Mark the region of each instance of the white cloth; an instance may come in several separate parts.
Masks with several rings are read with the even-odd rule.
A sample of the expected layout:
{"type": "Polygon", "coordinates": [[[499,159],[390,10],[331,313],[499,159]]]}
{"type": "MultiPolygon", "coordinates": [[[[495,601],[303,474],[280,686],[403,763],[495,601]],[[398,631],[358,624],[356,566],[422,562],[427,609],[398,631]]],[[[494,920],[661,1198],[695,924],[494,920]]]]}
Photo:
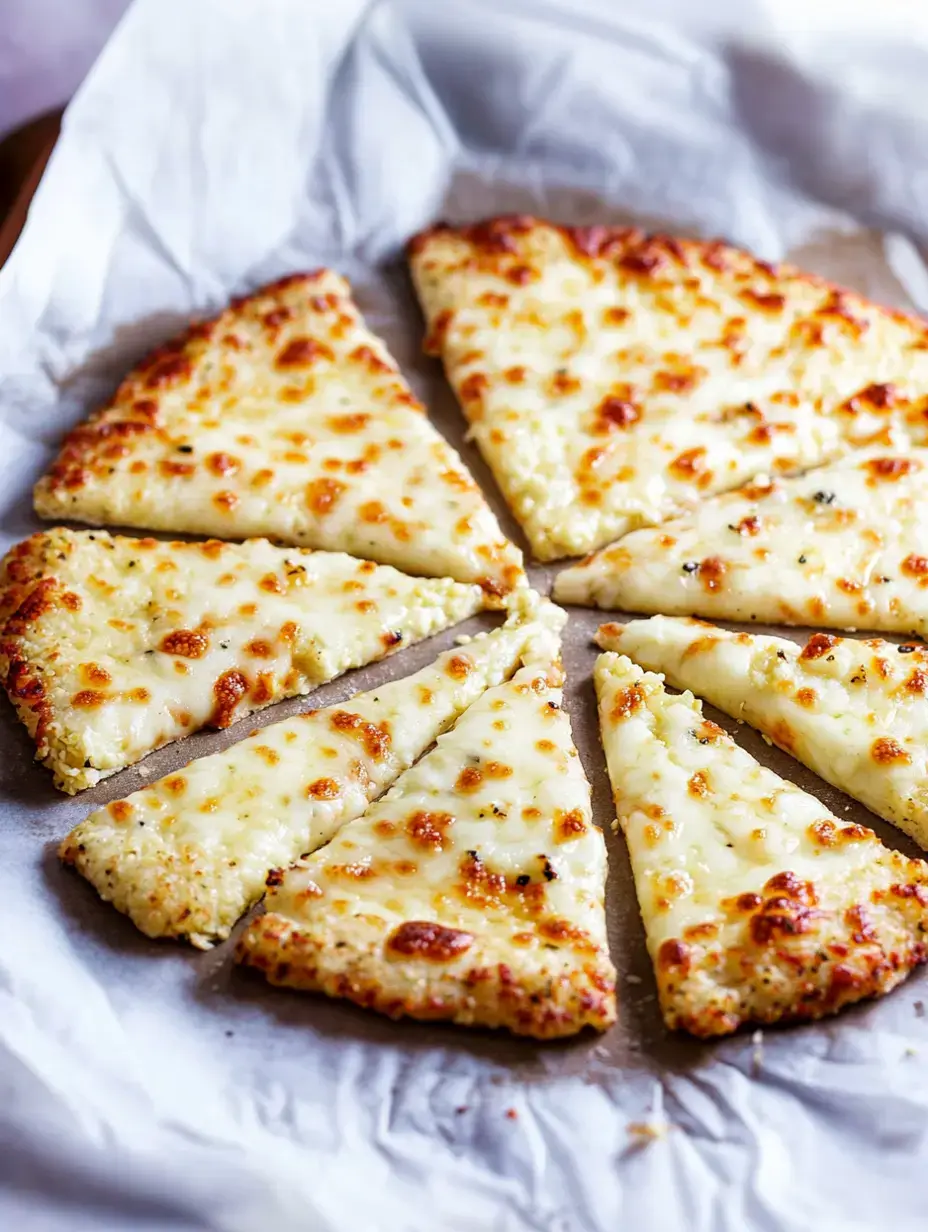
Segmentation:
{"type": "Polygon", "coordinates": [[[129,0],[0,0],[0,137],[37,116],[66,102],[84,77],[125,8],[129,0]]]}

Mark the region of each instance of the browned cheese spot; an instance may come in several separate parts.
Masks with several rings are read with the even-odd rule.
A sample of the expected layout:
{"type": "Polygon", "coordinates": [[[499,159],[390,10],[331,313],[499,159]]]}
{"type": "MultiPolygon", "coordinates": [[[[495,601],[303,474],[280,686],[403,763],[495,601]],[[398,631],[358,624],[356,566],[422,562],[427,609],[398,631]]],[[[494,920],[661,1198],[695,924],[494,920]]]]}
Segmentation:
{"type": "Polygon", "coordinates": [[[897,481],[909,473],[913,468],[914,464],[912,460],[898,456],[869,459],[865,465],[870,474],[868,483],[872,486],[881,481],[897,481]]]}
{"type": "Polygon", "coordinates": [[[210,637],[208,632],[202,629],[192,630],[174,630],[165,636],[159,644],[159,649],[164,653],[184,658],[197,659],[202,657],[208,652],[210,645],[210,637]]]}
{"type": "Polygon", "coordinates": [[[640,707],[644,704],[644,693],[640,684],[636,683],[621,689],[617,694],[615,702],[610,713],[610,718],[615,722],[623,721],[628,718],[640,707]]]}
{"type": "Polygon", "coordinates": [[[450,961],[466,951],[474,941],[473,935],[465,931],[446,927],[436,923],[420,921],[408,921],[397,928],[386,941],[386,951],[405,958],[415,958],[438,962],[450,961]]]}
{"type": "Polygon", "coordinates": [[[311,481],[306,487],[306,502],[309,508],[320,517],[330,514],[342,494],[346,489],[346,485],[338,480],[325,477],[311,481]]]}
{"type": "Polygon", "coordinates": [[[306,787],[306,795],[313,799],[324,800],[336,799],[340,794],[340,787],[337,781],[327,776],[313,781],[306,787]]]}
{"type": "Polygon", "coordinates": [[[405,829],[411,843],[415,846],[426,850],[441,851],[448,837],[447,831],[454,823],[454,817],[447,813],[437,813],[425,811],[417,811],[406,820],[405,829]]]}
{"type": "Polygon", "coordinates": [[[313,364],[317,359],[334,360],[334,354],[328,346],[308,337],[298,337],[291,340],[279,353],[276,359],[277,368],[283,370],[289,370],[307,367],[313,364]]]}
{"type": "Polygon", "coordinates": [[[462,680],[466,678],[473,668],[471,660],[462,655],[456,655],[451,658],[446,669],[447,673],[455,679],[462,680]]]}
{"type": "Polygon", "coordinates": [[[642,418],[643,410],[632,400],[630,388],[627,396],[609,396],[603,399],[596,408],[593,431],[597,434],[605,435],[618,430],[624,430],[630,428],[642,418]]]}
{"type": "Polygon", "coordinates": [[[215,700],[213,712],[208,723],[217,728],[225,728],[233,722],[236,708],[248,690],[248,681],[241,672],[234,670],[223,672],[214,684],[213,691],[215,700]]]}
{"type": "Polygon", "coordinates": [[[214,475],[220,476],[235,474],[241,467],[241,460],[225,452],[214,452],[206,458],[207,465],[214,475]]]}
{"type": "Polygon", "coordinates": [[[676,457],[669,465],[669,469],[673,477],[682,482],[693,483],[702,488],[706,487],[711,483],[712,473],[707,464],[707,450],[703,447],[696,447],[685,451],[676,457]]]}
{"type": "Polygon", "coordinates": [[[360,716],[343,711],[334,711],[330,717],[330,723],[335,729],[360,740],[369,756],[376,761],[382,760],[390,750],[391,738],[388,726],[384,724],[376,724],[363,720],[360,716]]]}
{"type": "Polygon", "coordinates": [[[820,658],[829,653],[837,643],[839,639],[831,635],[823,633],[815,633],[809,639],[799,656],[799,660],[812,660],[820,658]]]}
{"type": "Polygon", "coordinates": [[[756,515],[747,515],[731,528],[740,535],[751,537],[756,536],[762,528],[762,524],[760,518],[756,515]]]}
{"type": "Polygon", "coordinates": [[[73,695],[71,699],[71,704],[78,708],[94,709],[102,705],[110,699],[105,694],[96,690],[89,689],[80,691],[73,695]]]}
{"type": "Polygon", "coordinates": [[[881,765],[887,766],[895,764],[908,764],[912,761],[910,756],[898,741],[889,737],[881,737],[876,740],[871,747],[871,758],[881,765]]]}
{"type": "Polygon", "coordinates": [[[705,771],[697,771],[690,778],[687,785],[689,794],[697,798],[702,798],[711,793],[711,787],[708,775],[705,771]]]}
{"type": "Polygon", "coordinates": [[[727,562],[719,556],[712,556],[700,561],[698,569],[698,577],[704,588],[712,594],[723,589],[724,581],[728,568],[727,562]]]}

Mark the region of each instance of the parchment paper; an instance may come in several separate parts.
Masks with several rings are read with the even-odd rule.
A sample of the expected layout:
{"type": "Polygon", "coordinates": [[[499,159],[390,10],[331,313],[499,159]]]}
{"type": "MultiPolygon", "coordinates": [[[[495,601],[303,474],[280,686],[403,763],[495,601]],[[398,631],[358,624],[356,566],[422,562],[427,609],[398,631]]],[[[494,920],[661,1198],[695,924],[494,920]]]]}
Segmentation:
{"type": "MultiPolygon", "coordinates": [[[[22,239],[0,277],[0,514],[4,546],[37,527],[28,493],[64,429],[112,389],[129,364],[191,316],[288,269],[331,263],[354,279],[361,303],[517,538],[436,365],[419,357],[421,322],[398,254],[408,234],[433,220],[527,208],[571,222],[643,219],[695,234],[722,234],[772,259],[790,254],[891,303],[928,306],[928,281],[917,247],[928,240],[928,17],[914,5],[651,1],[645,6],[556,0],[411,0],[368,7],[359,0],[137,0],[72,105],[22,239]]],[[[275,991],[231,968],[228,944],[204,955],[147,940],[55,860],[54,843],[92,808],[141,784],[134,769],[73,800],[57,795],[4,701],[0,790],[0,1228],[33,1230],[312,1232],[554,1232],[923,1229],[923,1167],[928,1126],[928,983],[921,973],[883,1003],[851,1011],[832,1023],[702,1045],[663,1032],[623,844],[610,833],[609,936],[620,974],[621,1022],[608,1036],[548,1047],[484,1033],[390,1022],[341,1004],[275,991]],[[663,1132],[642,1141],[636,1122],[663,1132]]],[[[613,817],[595,723],[589,636],[599,616],[574,611],[566,638],[569,707],[603,827],[613,817]]],[[[901,837],[739,728],[736,737],[765,761],[905,850],[901,837]]],[[[317,692],[313,705],[417,668],[453,639],[453,632],[317,692]]],[[[145,767],[155,775],[251,730],[253,718],[223,736],[208,733],[152,756],[145,767]]],[[[259,724],[306,706],[305,699],[266,711],[259,724]]]]}

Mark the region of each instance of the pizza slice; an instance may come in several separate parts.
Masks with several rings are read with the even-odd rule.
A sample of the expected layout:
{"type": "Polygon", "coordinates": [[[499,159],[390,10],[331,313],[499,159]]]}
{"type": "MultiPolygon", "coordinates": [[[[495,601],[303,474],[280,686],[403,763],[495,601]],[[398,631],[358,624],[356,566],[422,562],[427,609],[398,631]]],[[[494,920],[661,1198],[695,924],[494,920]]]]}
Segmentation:
{"type": "Polygon", "coordinates": [[[744,483],[760,472],[777,476],[818,465],[852,446],[926,441],[928,392],[928,330],[923,322],[885,309],[791,267],[766,264],[728,245],[644,234],[635,229],[563,227],[529,217],[510,217],[459,227],[439,225],[412,239],[411,268],[428,326],[426,350],[441,356],[471,430],[539,560],[587,553],[642,525],[657,524],[698,500],[744,483]]]}
{"type": "Polygon", "coordinates": [[[646,673],[619,654],[600,655],[595,670],[602,734],[620,827],[626,836],[648,948],[654,965],[660,1003],[667,1026],[704,1037],[729,1033],[743,1024],[817,1019],[863,998],[887,993],[928,955],[928,865],[886,849],[869,828],[837,819],[816,799],[762,766],[702,714],[702,704],[688,692],[676,697],[666,693],[660,676],[646,673]]]}
{"type": "Polygon", "coordinates": [[[503,536],[482,494],[461,461],[429,421],[382,342],[366,328],[344,279],[327,269],[285,278],[233,303],[214,320],[201,322],[150,355],[124,380],[111,402],[70,433],[48,475],[35,486],[35,508],[42,517],[241,539],[263,535],[293,545],[344,551],[417,573],[482,583],[491,594],[503,595],[522,579],[520,553],[503,536]]]}
{"type": "Polygon", "coordinates": [[[605,1030],[615,1019],[615,973],[607,951],[604,903],[606,856],[602,833],[592,824],[589,787],[572,741],[569,718],[561,706],[561,673],[556,635],[539,636],[513,680],[487,691],[381,801],[340,831],[329,845],[287,871],[271,874],[265,914],[249,925],[237,948],[238,961],[259,969],[272,983],[328,993],[393,1016],[448,1020],[464,1025],[507,1028],[516,1033],[545,1038],[574,1034],[587,1025],[605,1030]]]}
{"type": "Polygon", "coordinates": [[[0,564],[0,679],[59,788],[71,794],[138,760],[154,749],[205,726],[222,727],[274,701],[306,692],[335,676],[430,635],[476,612],[485,602],[478,585],[409,577],[392,568],[340,554],[281,548],[259,539],[240,544],[167,542],[53,528],[14,546],[0,564]]]}
{"type": "Polygon", "coordinates": [[[803,646],[784,638],[730,632],[695,620],[655,617],[625,625],[602,625],[596,639],[603,648],[622,651],[646,668],[663,672],[673,686],[696,690],[714,706],[757,729],[768,739],[928,849],[928,648],[920,644],[838,638],[825,633],[814,633],[803,646]]]}
{"type": "Polygon", "coordinates": [[[564,613],[528,592],[503,626],[446,652],[421,671],[330,707],[267,726],[250,737],[94,812],[64,839],[58,853],[148,936],[184,938],[203,949],[226,937],[236,920],[262,893],[267,872],[325,844],[347,820],[358,816],[486,689],[511,676],[529,641],[546,629],[559,629],[564,613]]]}
{"type": "Polygon", "coordinates": [[[554,592],[559,601],[632,611],[855,629],[860,627],[905,633],[928,633],[928,559],[914,550],[928,521],[928,450],[912,450],[908,454],[864,451],[795,479],[757,481],[738,491],[711,499],[659,528],[642,529],[559,574],[554,592]]]}

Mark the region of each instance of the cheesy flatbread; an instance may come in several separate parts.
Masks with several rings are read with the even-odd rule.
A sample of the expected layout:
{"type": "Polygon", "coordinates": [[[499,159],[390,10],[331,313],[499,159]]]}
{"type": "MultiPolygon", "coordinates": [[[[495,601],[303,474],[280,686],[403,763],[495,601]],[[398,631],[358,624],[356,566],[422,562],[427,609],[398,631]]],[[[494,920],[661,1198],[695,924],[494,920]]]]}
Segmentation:
{"type": "Polygon", "coordinates": [[[928,450],[913,450],[906,454],[865,451],[795,479],[759,480],[735,492],[714,498],[658,528],[638,530],[558,576],[554,593],[560,601],[630,611],[845,628],[928,633],[928,559],[916,550],[928,521],[928,450]]]}
{"type": "Polygon", "coordinates": [[[422,671],[339,704],[267,726],[246,740],[201,760],[91,814],[61,843],[60,854],[150,937],[182,937],[203,948],[226,937],[239,916],[263,893],[266,874],[327,842],[344,822],[360,815],[484,690],[511,676],[528,641],[545,627],[559,628],[564,614],[545,602],[517,609],[503,627],[446,652],[422,671]]]}
{"type": "Polygon", "coordinates": [[[668,1027],[703,1036],[726,1034],[743,1024],[817,1019],[861,998],[885,994],[926,958],[928,927],[928,865],[887,850],[868,828],[839,820],[814,798],[760,765],[702,714],[701,704],[689,693],[674,697],[665,692],[661,677],[642,671],[622,655],[603,654],[594,669],[602,732],[619,825],[627,840],[647,942],[654,965],[661,1007],[668,1027]]]}
{"type": "Polygon", "coordinates": [[[928,427],[928,333],[923,322],[885,309],[788,266],[772,266],[720,242],[699,242],[606,227],[566,228],[522,216],[455,228],[439,224],[410,243],[411,268],[429,328],[426,349],[441,356],[475,438],[540,560],[590,552],[640,525],[656,524],[704,496],[737,487],[759,472],[776,475],[807,469],[859,444],[925,441],[928,427]]]}
{"type": "Polygon", "coordinates": [[[421,574],[481,582],[490,593],[502,595],[521,579],[521,555],[503,536],[480,491],[454,451],[434,429],[383,344],[365,326],[344,279],[329,270],[287,277],[235,302],[215,320],[201,322],[148,357],[124,380],[112,401],[71,432],[49,473],[35,488],[35,508],[42,517],[241,539],[262,535],[293,545],[344,551],[421,574]]]}
{"type": "Polygon", "coordinates": [[[591,820],[590,793],[561,704],[561,674],[555,637],[537,638],[525,666],[508,682],[489,690],[463,714],[451,732],[360,819],[345,826],[325,849],[270,879],[266,914],[250,924],[238,946],[238,960],[262,971],[272,983],[326,992],[387,1014],[495,1027],[545,1039],[574,1033],[588,1025],[605,1030],[615,1018],[615,973],[607,952],[603,901],[606,858],[602,836],[591,820]]]}
{"type": "Polygon", "coordinates": [[[73,794],[165,744],[204,726],[222,727],[273,701],[307,692],[323,682],[464,619],[484,605],[481,588],[444,579],[410,578],[394,569],[340,554],[278,548],[265,541],[178,543],[57,529],[34,535],[11,550],[0,564],[0,679],[60,789],[73,794]]]}
{"type": "Polygon", "coordinates": [[[877,639],[857,640],[816,632],[803,647],[788,639],[731,632],[695,621],[654,616],[651,620],[602,626],[596,639],[603,648],[621,650],[645,667],[663,672],[674,686],[696,690],[713,705],[758,729],[770,740],[820,775],[928,848],[928,648],[911,643],[898,645],[877,639]]]}

